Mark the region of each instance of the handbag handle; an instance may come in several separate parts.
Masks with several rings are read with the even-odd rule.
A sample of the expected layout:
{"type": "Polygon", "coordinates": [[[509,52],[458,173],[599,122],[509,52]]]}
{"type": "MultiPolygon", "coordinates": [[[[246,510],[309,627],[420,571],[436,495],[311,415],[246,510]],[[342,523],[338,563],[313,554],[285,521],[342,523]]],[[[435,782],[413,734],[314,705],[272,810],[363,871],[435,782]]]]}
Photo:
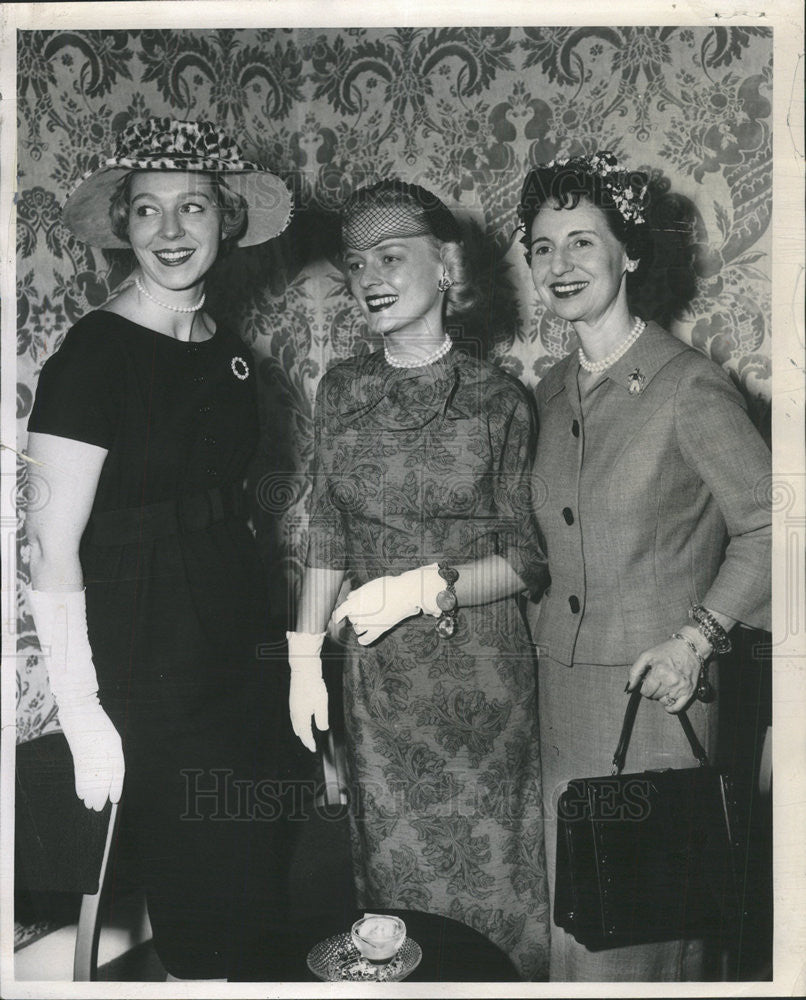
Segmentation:
{"type": "MultiPolygon", "coordinates": [[[[631,695],[626,709],[619,741],[613,758],[611,774],[616,775],[620,774],[624,766],[630,738],[639,704],[643,697],[640,688],[636,688],[631,695]]],[[[696,735],[685,711],[681,711],[678,715],[679,720],[694,755],[701,767],[708,766],[708,761],[706,752],[696,735]]]]}

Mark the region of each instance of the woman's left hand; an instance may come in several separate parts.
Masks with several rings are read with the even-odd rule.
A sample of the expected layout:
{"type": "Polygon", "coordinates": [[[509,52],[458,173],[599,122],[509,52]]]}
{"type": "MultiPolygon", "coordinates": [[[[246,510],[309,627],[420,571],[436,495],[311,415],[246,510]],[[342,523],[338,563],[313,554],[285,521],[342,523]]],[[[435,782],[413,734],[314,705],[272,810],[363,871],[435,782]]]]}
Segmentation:
{"type": "Polygon", "coordinates": [[[671,638],[652,647],[641,654],[630,669],[627,691],[633,691],[639,684],[643,697],[660,701],[667,712],[676,713],[684,710],[693,698],[699,678],[700,662],[685,642],[671,638]]]}

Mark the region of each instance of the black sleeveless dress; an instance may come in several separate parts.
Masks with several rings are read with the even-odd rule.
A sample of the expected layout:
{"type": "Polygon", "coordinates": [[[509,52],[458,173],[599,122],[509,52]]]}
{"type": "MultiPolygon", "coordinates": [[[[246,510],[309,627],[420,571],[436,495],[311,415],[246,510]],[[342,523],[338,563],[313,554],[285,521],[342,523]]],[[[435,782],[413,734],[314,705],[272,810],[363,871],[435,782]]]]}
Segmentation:
{"type": "Polygon", "coordinates": [[[237,977],[239,962],[266,939],[267,927],[280,919],[283,838],[270,791],[283,744],[291,740],[283,691],[285,656],[269,626],[265,572],[237,497],[258,437],[254,361],[241,340],[221,326],[208,342],[183,343],[111,313],[97,310],[77,322],[41,373],[28,430],[79,440],[108,449],[80,553],[87,595],[88,624],[101,702],[122,735],[127,770],[121,818],[133,835],[157,951],[167,971],[182,978],[237,977]]]}

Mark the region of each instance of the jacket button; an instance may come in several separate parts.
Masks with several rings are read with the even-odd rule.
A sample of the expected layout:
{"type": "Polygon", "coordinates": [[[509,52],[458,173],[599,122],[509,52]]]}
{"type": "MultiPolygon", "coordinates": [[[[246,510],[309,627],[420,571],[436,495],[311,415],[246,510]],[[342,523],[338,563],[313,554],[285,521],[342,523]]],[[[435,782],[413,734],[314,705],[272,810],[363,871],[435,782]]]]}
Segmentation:
{"type": "Polygon", "coordinates": [[[212,446],[216,444],[216,438],[211,435],[205,435],[203,438],[204,443],[209,446],[212,446]]]}
{"type": "Polygon", "coordinates": [[[205,383],[207,377],[203,374],[198,374],[193,377],[193,382],[197,384],[205,383]]]}
{"type": "Polygon", "coordinates": [[[578,420],[574,419],[571,426],[571,430],[574,437],[577,438],[580,436],[580,425],[578,420]]]}
{"type": "Polygon", "coordinates": [[[202,414],[209,414],[212,410],[212,405],[208,403],[198,406],[198,412],[202,414]]]}
{"type": "Polygon", "coordinates": [[[572,511],[569,507],[565,507],[562,511],[562,515],[565,521],[568,525],[572,525],[574,522],[574,516],[572,511]]]}
{"type": "Polygon", "coordinates": [[[571,595],[568,600],[571,611],[575,614],[579,612],[581,607],[579,599],[576,595],[571,595]]]}

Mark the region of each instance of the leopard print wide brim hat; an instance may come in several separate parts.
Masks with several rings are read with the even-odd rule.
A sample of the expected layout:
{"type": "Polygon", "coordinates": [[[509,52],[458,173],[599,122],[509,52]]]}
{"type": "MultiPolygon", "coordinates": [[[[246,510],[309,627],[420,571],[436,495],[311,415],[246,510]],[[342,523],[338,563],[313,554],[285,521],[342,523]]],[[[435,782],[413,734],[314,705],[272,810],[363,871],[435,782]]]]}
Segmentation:
{"type": "Polygon", "coordinates": [[[130,124],[120,133],[114,154],[104,160],[99,168],[87,173],[73,189],[63,203],[63,222],[81,241],[103,249],[128,248],[129,244],[122,240],[112,231],[109,213],[110,201],[119,182],[128,172],[141,170],[206,172],[216,174],[233,190],[244,197],[248,206],[248,223],[246,231],[236,243],[240,246],[256,245],[275,237],[285,229],[292,215],[291,195],[283,180],[262,166],[244,159],[238,144],[213,122],[176,120],[166,117],[153,117],[130,124]]]}

